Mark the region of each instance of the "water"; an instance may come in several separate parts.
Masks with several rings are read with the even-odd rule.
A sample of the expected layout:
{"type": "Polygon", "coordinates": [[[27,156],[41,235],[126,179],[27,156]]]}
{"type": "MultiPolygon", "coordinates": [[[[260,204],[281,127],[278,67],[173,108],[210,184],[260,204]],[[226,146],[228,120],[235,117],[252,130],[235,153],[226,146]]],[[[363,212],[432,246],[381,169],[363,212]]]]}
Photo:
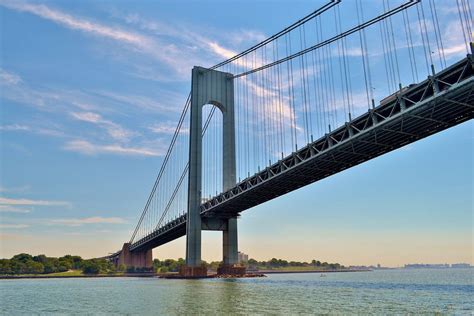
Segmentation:
{"type": "Polygon", "coordinates": [[[240,279],[170,280],[154,278],[101,278],[79,279],[40,279],[0,280],[0,314],[45,314],[49,313],[76,314],[247,314],[315,314],[319,313],[400,314],[415,313],[474,314],[474,269],[445,269],[439,270],[417,269],[415,270],[392,270],[350,273],[332,273],[320,278],[320,274],[288,274],[270,275],[266,278],[240,279]]]}

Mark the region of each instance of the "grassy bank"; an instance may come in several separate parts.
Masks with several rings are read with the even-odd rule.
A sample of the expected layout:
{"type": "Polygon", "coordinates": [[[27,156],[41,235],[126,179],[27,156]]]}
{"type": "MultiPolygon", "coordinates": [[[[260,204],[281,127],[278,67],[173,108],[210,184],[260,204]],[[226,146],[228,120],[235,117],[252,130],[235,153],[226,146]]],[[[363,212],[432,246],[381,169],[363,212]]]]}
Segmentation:
{"type": "Polygon", "coordinates": [[[96,278],[105,277],[143,277],[147,276],[147,277],[157,275],[154,273],[131,273],[119,272],[109,273],[87,274],[80,270],[70,270],[70,271],[54,273],[44,274],[27,274],[5,275],[0,275],[0,279],[36,279],[59,278],[93,278],[98,277],[96,278]]]}

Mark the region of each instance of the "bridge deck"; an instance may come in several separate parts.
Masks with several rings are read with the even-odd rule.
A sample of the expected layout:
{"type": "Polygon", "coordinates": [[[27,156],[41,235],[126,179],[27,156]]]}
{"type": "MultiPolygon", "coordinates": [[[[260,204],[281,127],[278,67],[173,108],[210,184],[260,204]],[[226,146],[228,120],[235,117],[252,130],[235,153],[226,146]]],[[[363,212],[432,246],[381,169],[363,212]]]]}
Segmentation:
{"type": "MultiPolygon", "coordinates": [[[[474,118],[474,81],[473,58],[470,54],[468,57],[422,82],[396,94],[380,105],[328,134],[269,167],[237,184],[234,188],[211,199],[201,205],[201,213],[203,217],[219,217],[226,218],[235,216],[243,211],[341,171],[468,120],[474,118]]],[[[178,218],[131,245],[133,251],[153,248],[185,235],[186,231],[186,215],[178,218]]]]}

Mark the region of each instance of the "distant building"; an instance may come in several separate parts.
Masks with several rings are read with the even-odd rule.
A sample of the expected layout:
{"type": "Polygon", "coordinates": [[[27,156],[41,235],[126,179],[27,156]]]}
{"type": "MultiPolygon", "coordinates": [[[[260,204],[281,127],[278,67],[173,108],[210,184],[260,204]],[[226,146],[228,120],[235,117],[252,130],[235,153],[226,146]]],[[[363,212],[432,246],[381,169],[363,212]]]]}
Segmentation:
{"type": "Polygon", "coordinates": [[[466,263],[455,263],[457,264],[453,264],[452,263],[451,268],[470,268],[471,266],[470,264],[466,263]]]}
{"type": "Polygon", "coordinates": [[[241,263],[247,263],[248,261],[248,255],[244,253],[239,251],[238,254],[238,262],[241,263]]]}
{"type": "Polygon", "coordinates": [[[406,263],[405,268],[448,268],[450,267],[449,264],[407,264],[406,263]]]}

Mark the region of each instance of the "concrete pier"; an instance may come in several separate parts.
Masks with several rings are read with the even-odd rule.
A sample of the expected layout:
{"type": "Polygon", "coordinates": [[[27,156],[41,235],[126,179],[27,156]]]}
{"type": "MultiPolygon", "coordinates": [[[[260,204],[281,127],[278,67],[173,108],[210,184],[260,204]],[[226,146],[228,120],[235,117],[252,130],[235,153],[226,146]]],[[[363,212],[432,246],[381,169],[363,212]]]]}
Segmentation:
{"type": "Polygon", "coordinates": [[[153,266],[152,249],[140,252],[130,252],[130,243],[125,243],[123,246],[117,262],[117,266],[122,264],[128,267],[132,266],[136,268],[152,268],[153,266]]]}

